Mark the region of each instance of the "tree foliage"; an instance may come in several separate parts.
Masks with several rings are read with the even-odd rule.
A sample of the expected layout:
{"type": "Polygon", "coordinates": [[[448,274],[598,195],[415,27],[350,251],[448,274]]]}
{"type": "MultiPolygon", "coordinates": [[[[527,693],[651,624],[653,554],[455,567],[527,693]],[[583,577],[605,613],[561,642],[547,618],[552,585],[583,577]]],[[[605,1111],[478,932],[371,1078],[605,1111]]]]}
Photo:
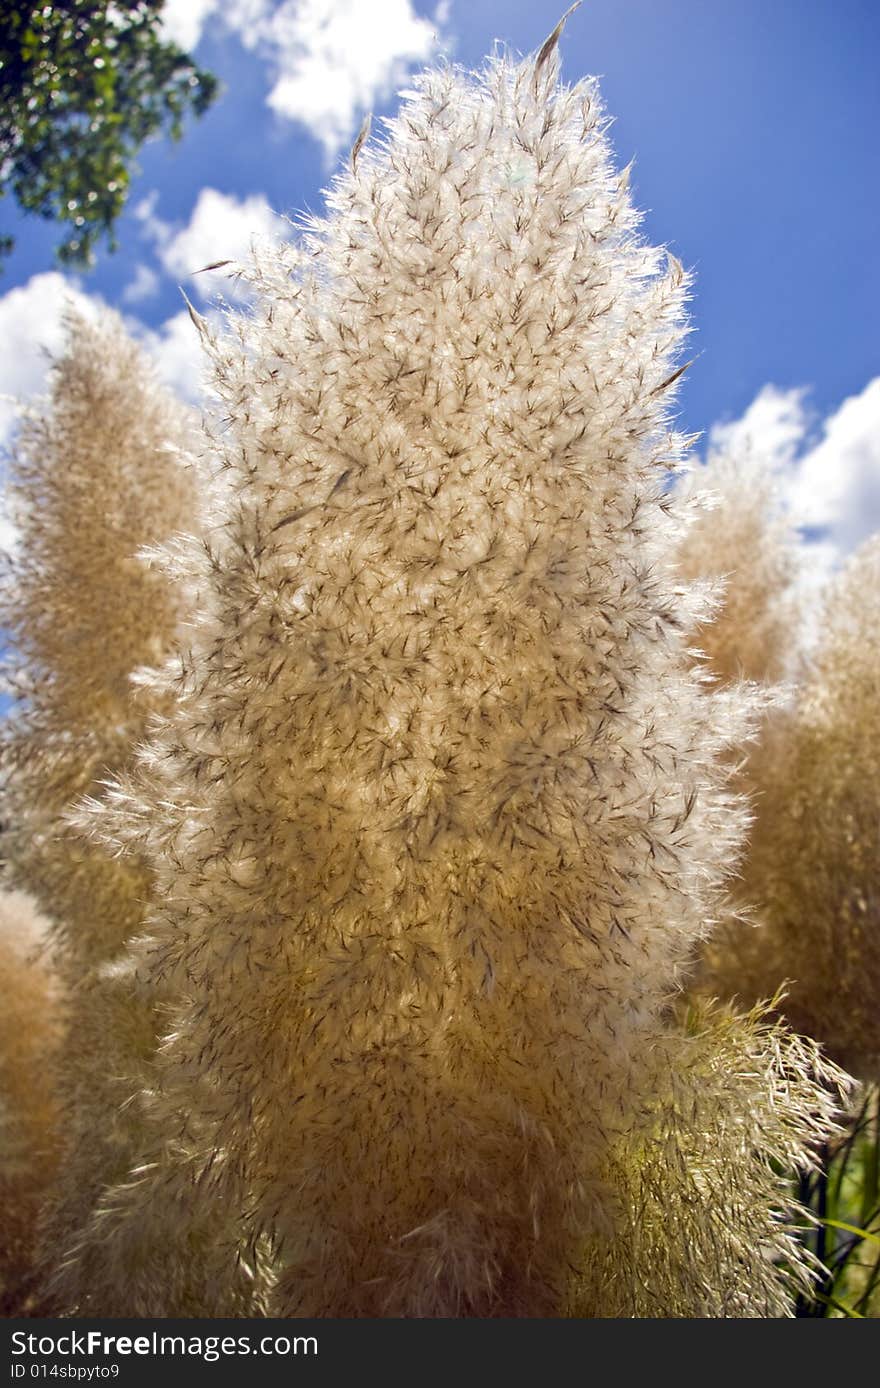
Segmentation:
{"type": "MultiPolygon", "coordinates": [[[[201,115],[216,95],[217,80],[161,34],[160,21],[164,0],[118,0],[114,3],[68,0],[52,5],[0,0],[0,193],[12,193],[23,210],[60,223],[65,231],[57,253],[62,264],[87,264],[100,237],[109,236],[126,200],[134,156],[147,138],[164,129],[177,139],[188,110],[201,115]]],[[[10,250],[13,238],[5,236],[0,253],[10,250]]]]}

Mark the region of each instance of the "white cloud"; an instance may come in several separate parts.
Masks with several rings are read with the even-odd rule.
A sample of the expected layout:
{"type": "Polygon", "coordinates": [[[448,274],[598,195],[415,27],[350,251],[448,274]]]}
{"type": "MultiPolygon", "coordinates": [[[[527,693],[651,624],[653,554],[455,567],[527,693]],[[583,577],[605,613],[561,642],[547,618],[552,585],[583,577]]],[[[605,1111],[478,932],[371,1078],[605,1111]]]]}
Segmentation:
{"type": "MultiPolygon", "coordinates": [[[[156,243],[158,256],[166,272],[180,281],[191,281],[201,297],[208,297],[218,290],[217,277],[199,273],[206,266],[225,261],[239,262],[246,260],[254,241],[277,238],[283,227],[281,219],[275,215],[263,195],[253,195],[241,201],[211,188],[203,188],[199,194],[188,225],[177,231],[155,215],[155,201],[148,201],[135,211],[156,243]]],[[[231,266],[225,269],[224,292],[232,298],[241,292],[230,274],[231,266]]]]}
{"type": "Polygon", "coordinates": [[[824,422],[822,439],[799,460],[792,488],[792,504],[802,524],[826,529],[830,540],[843,552],[853,549],[880,527],[880,376],[870,382],[860,394],[849,398],[824,422]]]}
{"type": "Polygon", "coordinates": [[[450,10],[450,0],[440,0],[430,18],[417,15],[411,0],[230,0],[223,6],[216,0],[167,0],[163,24],[168,35],[190,52],[195,47],[209,19],[236,35],[244,47],[256,52],[266,63],[272,80],[267,103],[278,115],[304,124],[322,145],[329,162],[352,140],[366,112],[388,100],[414,67],[423,64],[438,50],[450,10]]]}
{"type": "Polygon", "coordinates": [[[831,557],[844,555],[880,528],[880,377],[876,377],[857,395],[847,399],[823,421],[819,438],[810,438],[812,419],[804,403],[805,389],[781,390],[771,385],[765,386],[740,419],[715,425],[709,432],[709,451],[751,452],[758,464],[774,469],[794,522],[820,534],[823,544],[812,546],[811,557],[819,568],[827,569],[831,557]]]}
{"type": "Polygon", "coordinates": [[[143,226],[145,235],[159,245],[164,244],[171,233],[170,225],[157,215],[156,210],[159,198],[159,191],[154,189],[133,206],[133,215],[143,226]]]}
{"type": "Polygon", "coordinates": [[[323,145],[328,162],[352,139],[366,111],[390,98],[415,64],[423,64],[435,51],[439,43],[438,30],[445,17],[445,7],[432,20],[416,15],[410,0],[288,0],[276,5],[264,0],[247,0],[237,7],[242,13],[236,24],[243,43],[266,57],[274,80],[267,102],[277,114],[304,124],[323,145]]]}
{"type": "Polygon", "coordinates": [[[146,329],[136,321],[129,321],[128,327],[134,332],[155,361],[160,379],[181,398],[196,403],[201,397],[205,358],[198,332],[189,315],[185,309],[164,322],[158,330],[146,329]]]}
{"type": "Polygon", "coordinates": [[[709,433],[709,450],[741,455],[746,450],[768,467],[779,468],[791,463],[804,441],[810,422],[804,403],[805,390],[801,388],[782,390],[767,384],[739,419],[714,424],[709,433]]]}
{"type": "Polygon", "coordinates": [[[12,289],[0,299],[0,342],[4,343],[0,363],[0,445],[8,443],[17,417],[16,401],[29,399],[43,390],[52,354],[57,354],[64,343],[63,314],[66,306],[70,304],[89,316],[98,312],[99,302],[82,293],[74,283],[55,270],[33,276],[26,284],[12,289]]]}
{"type": "Polygon", "coordinates": [[[136,265],[134,277],[122,292],[121,299],[123,303],[137,303],[154,296],[158,290],[160,281],[157,273],[147,265],[140,263],[136,265]]]}
{"type": "Polygon", "coordinates": [[[166,0],[161,15],[161,25],[163,36],[175,43],[186,52],[192,52],[198,43],[207,19],[218,9],[218,0],[166,0]]]}

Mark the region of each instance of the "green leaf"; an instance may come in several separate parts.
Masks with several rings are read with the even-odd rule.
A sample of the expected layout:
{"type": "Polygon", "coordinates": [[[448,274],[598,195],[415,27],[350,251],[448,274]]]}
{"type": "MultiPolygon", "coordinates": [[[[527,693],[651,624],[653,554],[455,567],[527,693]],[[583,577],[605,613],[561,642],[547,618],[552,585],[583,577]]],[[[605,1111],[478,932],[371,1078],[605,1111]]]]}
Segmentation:
{"type": "Polygon", "coordinates": [[[819,1221],[828,1227],[835,1228],[851,1234],[857,1235],[862,1239],[868,1240],[876,1243],[880,1246],[880,1235],[863,1229],[858,1226],[842,1221],[826,1217],[819,1221]]]}

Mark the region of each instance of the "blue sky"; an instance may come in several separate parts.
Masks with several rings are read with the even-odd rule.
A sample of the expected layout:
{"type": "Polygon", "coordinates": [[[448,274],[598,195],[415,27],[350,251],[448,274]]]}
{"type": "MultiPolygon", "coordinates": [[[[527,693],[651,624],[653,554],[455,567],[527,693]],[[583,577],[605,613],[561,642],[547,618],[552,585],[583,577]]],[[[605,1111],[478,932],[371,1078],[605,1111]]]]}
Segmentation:
{"type": "MultiPolygon", "coordinates": [[[[807,523],[827,531],[844,550],[880,524],[880,253],[880,184],[876,146],[880,120],[880,4],[872,0],[588,0],[567,25],[562,45],[564,77],[599,74],[621,166],[634,157],[633,188],[650,239],[669,245],[696,274],[691,355],[697,355],[680,395],[680,422],[689,432],[728,422],[713,438],[733,445],[747,438],[773,462],[789,468],[807,523]]],[[[321,208],[321,186],[349,147],[366,108],[387,114],[407,73],[438,51],[475,66],[497,38],[524,52],[537,47],[560,17],[560,0],[325,0],[169,0],[168,25],[223,82],[223,96],[201,122],[191,122],[182,143],[155,142],[143,150],[115,255],[102,250],[94,270],[78,278],[77,291],[122,309],[156,352],[167,379],[192,392],[195,349],[177,285],[198,296],[229,288],[208,275],[191,282],[187,273],[202,263],[244,253],[250,235],[271,229],[272,213],[321,208]]],[[[39,388],[44,369],[39,343],[55,346],[62,284],[53,266],[53,228],[19,216],[5,199],[0,222],[19,239],[0,284],[0,330],[7,349],[0,367],[0,392],[26,395],[39,388]]]]}

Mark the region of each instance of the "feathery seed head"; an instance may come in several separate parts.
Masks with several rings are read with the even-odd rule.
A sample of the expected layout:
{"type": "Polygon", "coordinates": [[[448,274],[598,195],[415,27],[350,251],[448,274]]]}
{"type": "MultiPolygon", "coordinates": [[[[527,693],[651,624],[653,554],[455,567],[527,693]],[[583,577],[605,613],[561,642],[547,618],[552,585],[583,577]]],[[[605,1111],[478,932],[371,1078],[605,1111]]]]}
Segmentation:
{"type": "Polygon", "coordinates": [[[59,1142],[59,1112],[51,1080],[51,1069],[60,1037],[58,983],[46,958],[48,922],[40,915],[32,898],[20,891],[0,892],[0,1122],[0,1313],[6,1316],[31,1314],[35,1287],[35,1259],[39,1213],[57,1169],[59,1142]]]}
{"type": "MultiPolygon", "coordinates": [[[[477,75],[451,67],[425,72],[380,141],[365,142],[293,246],[255,255],[253,308],[207,345],[224,414],[216,510],[205,541],[189,548],[190,581],[201,597],[168,710],[139,766],[101,809],[109,841],[135,823],[158,874],[140,972],[173,997],[155,1101],[171,1136],[149,1200],[213,1189],[246,1205],[254,1239],[269,1239],[279,1254],[276,1315],[537,1315],[558,1313],[585,1248],[619,1223],[615,1153],[641,1150],[657,1128],[653,1051],[677,1034],[669,1009],[697,942],[710,927],[745,824],[721,750],[744,735],[752,713],[739,689],[707,697],[688,652],[705,600],[680,585],[663,478],[683,452],[667,418],[688,283],[679,263],[641,241],[626,182],[613,167],[595,82],[559,86],[555,40],[532,61],[493,60],[477,75]]],[[[759,1184],[741,1216],[744,1241],[759,1220],[769,1254],[787,1245],[759,1184]]],[[[792,1130],[807,1142],[817,1089],[792,1070],[792,1130]]],[[[716,1137],[749,1161],[720,1087],[710,1120],[716,1137]]],[[[729,1287],[739,1268],[705,1240],[699,1274],[729,1287]]],[[[601,1315],[610,1295],[604,1281],[588,1297],[589,1313],[601,1315]]]]}
{"type": "Polygon", "coordinates": [[[864,544],[832,583],[825,602],[816,645],[795,698],[774,716],[748,767],[755,790],[756,818],[737,896],[758,911],[754,929],[725,929],[708,944],[705,987],[749,999],[769,995],[785,982],[784,1013],[795,1028],[822,1043],[833,1058],[863,1080],[880,1077],[880,876],[877,851],[880,826],[880,716],[877,699],[880,643],[880,537],[864,544]]]}
{"type": "Polygon", "coordinates": [[[682,576],[689,581],[716,581],[718,609],[697,633],[697,642],[706,655],[711,672],[726,683],[741,678],[769,684],[792,673],[800,621],[798,582],[803,573],[799,539],[794,525],[782,508],[775,478],[758,455],[734,456],[718,451],[709,455],[706,465],[695,467],[676,488],[677,505],[689,521],[678,549],[678,563],[682,576]]]}
{"type": "MultiPolygon", "coordinates": [[[[128,337],[118,316],[107,313],[94,323],[70,312],[64,351],[52,365],[50,398],[24,417],[12,453],[9,484],[22,540],[9,562],[2,589],[2,624],[11,634],[10,675],[18,706],[3,728],[0,758],[3,774],[6,870],[9,880],[32,891],[53,919],[54,964],[67,987],[63,1037],[54,1062],[54,1093],[62,1112],[63,1151],[43,1230],[43,1271],[51,1273],[88,1220],[101,1189],[125,1176],[140,1144],[141,1108],[134,1098],[156,1043],[154,1008],[117,962],[141,926],[152,875],[143,858],[105,851],[82,835],[71,815],[84,795],[100,805],[110,775],[124,775],[162,697],[144,669],[165,662],[171,651],[188,596],[142,558],[141,550],[197,525],[195,476],[185,457],[196,436],[187,412],[159,387],[143,353],[128,337]]],[[[63,1306],[79,1298],[73,1271],[57,1289],[63,1306]]]]}

